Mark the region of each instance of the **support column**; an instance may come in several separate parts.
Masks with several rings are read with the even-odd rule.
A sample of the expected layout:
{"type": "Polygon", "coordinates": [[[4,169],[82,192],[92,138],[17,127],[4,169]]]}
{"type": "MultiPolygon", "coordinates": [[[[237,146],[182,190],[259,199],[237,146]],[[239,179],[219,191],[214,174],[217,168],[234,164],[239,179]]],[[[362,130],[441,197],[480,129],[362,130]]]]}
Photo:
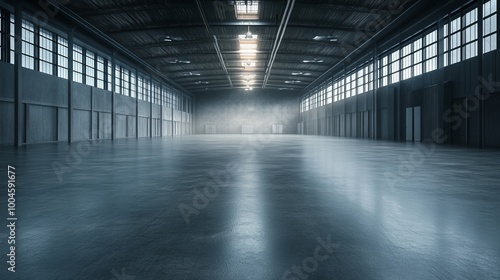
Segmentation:
{"type": "Polygon", "coordinates": [[[174,137],[175,128],[174,115],[174,101],[176,93],[172,90],[171,99],[171,114],[171,123],[172,137],[174,137]]]}
{"type": "MultiPolygon", "coordinates": [[[[477,23],[478,27],[478,54],[479,58],[478,62],[479,74],[480,77],[484,77],[483,64],[483,57],[484,59],[483,50],[483,5],[485,2],[485,0],[479,0],[478,3],[478,17],[477,15],[478,21],[477,23]]],[[[485,125],[486,127],[485,118],[486,120],[485,111],[485,102],[484,98],[481,98],[479,109],[480,121],[479,127],[480,131],[480,137],[479,141],[480,145],[480,148],[485,148],[485,125]]],[[[484,86],[482,86],[481,91],[483,94],[484,86]]],[[[497,38],[499,37],[497,34],[497,38]]],[[[478,83],[478,81],[475,82],[478,83]]]]}
{"type": "Polygon", "coordinates": [[[151,75],[149,75],[150,80],[149,85],[149,105],[150,111],[149,115],[150,119],[149,126],[149,135],[151,139],[153,136],[153,93],[154,95],[153,88],[153,79],[151,75]]]}
{"type": "Polygon", "coordinates": [[[15,28],[14,32],[15,36],[14,73],[14,101],[15,109],[14,107],[15,115],[15,126],[14,130],[15,146],[19,147],[23,145],[24,140],[25,136],[24,134],[25,118],[24,110],[22,100],[22,86],[23,82],[22,73],[22,50],[21,46],[22,38],[22,4],[20,0],[15,6],[15,28]]]}
{"type": "Polygon", "coordinates": [[[181,105],[180,107],[181,111],[180,109],[181,114],[180,127],[180,135],[183,135],[183,125],[184,127],[183,123],[184,103],[184,93],[181,93],[181,98],[180,102],[181,101],[180,105],[181,105]]]}
{"type": "Polygon", "coordinates": [[[136,117],[135,121],[136,129],[136,139],[140,138],[139,137],[139,76],[138,67],[135,67],[135,77],[136,79],[135,83],[136,101],[136,117]]]}
{"type": "Polygon", "coordinates": [[[379,76],[378,78],[379,70],[378,49],[375,44],[375,46],[373,52],[373,82],[372,80],[373,86],[373,118],[372,116],[373,139],[377,140],[379,139],[378,130],[378,84],[379,76]]]}
{"type": "Polygon", "coordinates": [[[164,102],[163,89],[163,85],[161,81],[160,83],[159,95],[160,103],[159,101],[160,105],[160,137],[163,138],[163,108],[164,102]]]}
{"type": "Polygon", "coordinates": [[[72,99],[73,93],[73,74],[74,68],[73,70],[74,60],[73,52],[74,40],[74,28],[68,32],[68,142],[69,144],[73,143],[73,97],[72,99]]]}
{"type": "Polygon", "coordinates": [[[115,106],[116,104],[115,97],[116,77],[116,52],[112,54],[112,86],[111,93],[112,101],[111,99],[112,104],[111,109],[111,128],[112,130],[111,135],[111,139],[114,140],[116,139],[116,129],[115,124],[116,126],[115,106]]]}

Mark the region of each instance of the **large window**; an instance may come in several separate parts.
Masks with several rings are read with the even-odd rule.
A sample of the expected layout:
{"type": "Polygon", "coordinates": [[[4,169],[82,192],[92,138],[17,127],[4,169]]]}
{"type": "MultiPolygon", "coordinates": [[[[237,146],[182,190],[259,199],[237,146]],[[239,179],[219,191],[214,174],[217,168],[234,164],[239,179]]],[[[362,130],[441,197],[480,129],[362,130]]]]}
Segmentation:
{"type": "MultiPolygon", "coordinates": [[[[85,43],[71,44],[62,33],[50,26],[40,26],[21,18],[17,19],[11,12],[3,10],[0,14],[0,61],[8,62],[12,64],[16,63],[16,55],[20,56],[19,66],[25,68],[66,79],[71,78],[74,82],[83,83],[90,86],[111,91],[159,105],[172,107],[179,111],[184,106],[185,110],[189,110],[191,100],[186,98],[184,104],[180,93],[174,93],[173,89],[167,87],[163,88],[161,82],[153,82],[147,78],[147,72],[141,76],[137,75],[134,68],[117,65],[96,51],[91,51],[92,46],[86,47],[85,43]],[[22,32],[18,39],[15,35],[16,23],[22,32]],[[112,79],[115,74],[115,80],[112,79]]],[[[257,1],[245,5],[249,13],[254,13],[257,1]]],[[[326,88],[323,88],[322,95],[318,102],[326,103],[326,88]]]]}
{"type": "Polygon", "coordinates": [[[318,107],[326,105],[326,89],[324,85],[322,86],[321,87],[319,93],[318,107]]]}
{"type": "Polygon", "coordinates": [[[81,83],[83,83],[83,50],[81,46],[74,44],[73,47],[73,81],[81,83]]]}
{"type": "Polygon", "coordinates": [[[134,72],[131,72],[130,75],[130,96],[134,98],[137,98],[136,93],[136,86],[137,82],[136,80],[136,76],[134,72]]]}
{"type": "Polygon", "coordinates": [[[101,56],[97,56],[96,69],[96,86],[101,89],[105,89],[105,65],[105,58],[101,56]]]}
{"type": "Polygon", "coordinates": [[[477,46],[477,41],[478,37],[477,30],[477,9],[474,9],[463,16],[463,24],[464,22],[463,32],[462,37],[463,35],[463,59],[465,60],[474,57],[478,55],[477,46]]]}
{"type": "Polygon", "coordinates": [[[157,82],[153,82],[152,85],[152,103],[154,104],[161,105],[160,100],[160,87],[157,82]]]}
{"type": "Polygon", "coordinates": [[[316,94],[312,94],[310,101],[310,109],[315,109],[317,106],[317,101],[316,94]]]}
{"type": "Polygon", "coordinates": [[[491,0],[484,4],[483,5],[483,53],[487,53],[497,49],[497,0],[491,0]]]}
{"type": "Polygon", "coordinates": [[[423,51],[422,46],[423,48],[422,39],[421,37],[413,42],[413,76],[418,76],[422,74],[423,70],[423,54],[422,56],[423,51]]]}
{"type": "Polygon", "coordinates": [[[68,79],[68,41],[62,37],[58,37],[58,47],[57,64],[58,74],[57,72],[58,77],[65,78],[63,79],[68,79]]]}
{"type": "Polygon", "coordinates": [[[140,100],[144,100],[144,78],[142,76],[138,76],[138,80],[137,78],[138,84],[138,99],[140,100]]]}
{"type": "Polygon", "coordinates": [[[39,32],[39,71],[48,74],[52,75],[54,71],[54,35],[50,32],[40,27],[39,32]]]}
{"type": "MultiPolygon", "coordinates": [[[[444,36],[444,66],[451,65],[476,56],[479,54],[478,43],[479,38],[478,27],[479,22],[478,15],[478,9],[476,8],[466,12],[464,16],[455,15],[449,22],[445,24],[443,32],[444,36]]],[[[496,14],[496,0],[492,0],[483,5],[483,17],[482,21],[483,27],[483,48],[482,52],[485,53],[496,49],[496,33],[497,29],[496,14]]]]}
{"type": "Polygon", "coordinates": [[[358,94],[359,94],[373,90],[373,72],[374,68],[373,67],[373,63],[370,62],[369,64],[364,66],[362,70],[358,71],[358,94]],[[363,74],[362,79],[359,75],[363,74]]]}
{"type": "Polygon", "coordinates": [[[344,99],[344,80],[343,78],[339,78],[335,84],[334,82],[334,102],[336,102],[344,99]]]}
{"type": "Polygon", "coordinates": [[[10,63],[13,64],[15,63],[15,44],[16,46],[15,37],[15,18],[13,14],[11,14],[10,17],[10,37],[9,35],[10,43],[10,63]]]}
{"type": "Polygon", "coordinates": [[[95,55],[92,51],[86,50],[86,61],[85,70],[86,80],[86,84],[90,86],[95,86],[95,55]]]}
{"type": "Polygon", "coordinates": [[[121,67],[119,65],[115,65],[115,88],[114,92],[120,94],[122,93],[121,88],[122,90],[121,80],[122,82],[121,75],[121,67]]]}
{"type": "Polygon", "coordinates": [[[110,60],[108,60],[107,63],[107,90],[109,91],[113,91],[112,83],[113,79],[112,77],[113,71],[112,61],[110,60]]]}
{"type": "Polygon", "coordinates": [[[150,95],[151,90],[150,85],[150,81],[146,79],[143,79],[143,100],[147,102],[151,102],[150,95]]]}
{"type": "Polygon", "coordinates": [[[361,94],[364,93],[364,85],[365,81],[364,68],[359,69],[356,75],[357,77],[357,83],[356,81],[357,87],[357,94],[361,94]]]}
{"type": "Polygon", "coordinates": [[[130,72],[128,69],[124,68],[122,68],[122,94],[126,96],[130,96],[130,72]]]}
{"type": "Polygon", "coordinates": [[[437,48],[437,32],[436,30],[427,34],[424,39],[425,39],[425,72],[430,72],[437,69],[437,53],[438,55],[437,48]]]}
{"type": "Polygon", "coordinates": [[[35,31],[34,24],[25,20],[22,20],[22,67],[34,70],[35,68],[35,31]]]}
{"type": "Polygon", "coordinates": [[[388,85],[389,65],[388,67],[389,56],[385,56],[380,60],[379,65],[380,63],[379,80],[379,86],[382,87],[386,86],[388,85]]]}
{"type": "Polygon", "coordinates": [[[390,67],[390,84],[395,83],[400,81],[400,54],[399,49],[395,51],[390,55],[391,62],[390,67]]]}
{"type": "Polygon", "coordinates": [[[352,93],[352,86],[353,84],[351,79],[352,77],[352,75],[348,75],[345,80],[345,96],[346,98],[350,98],[352,93]]]}
{"type": "Polygon", "coordinates": [[[332,97],[333,91],[333,86],[332,82],[329,82],[327,86],[326,87],[326,102],[327,104],[331,104],[333,101],[333,95],[332,97]]]}
{"type": "Polygon", "coordinates": [[[167,101],[168,103],[167,98],[168,90],[164,87],[161,88],[161,92],[162,98],[161,97],[162,102],[162,106],[164,107],[167,107],[167,101]]]}
{"type": "Polygon", "coordinates": [[[408,79],[412,77],[412,48],[413,44],[411,43],[409,44],[408,44],[402,48],[402,80],[404,80],[408,79]]]}

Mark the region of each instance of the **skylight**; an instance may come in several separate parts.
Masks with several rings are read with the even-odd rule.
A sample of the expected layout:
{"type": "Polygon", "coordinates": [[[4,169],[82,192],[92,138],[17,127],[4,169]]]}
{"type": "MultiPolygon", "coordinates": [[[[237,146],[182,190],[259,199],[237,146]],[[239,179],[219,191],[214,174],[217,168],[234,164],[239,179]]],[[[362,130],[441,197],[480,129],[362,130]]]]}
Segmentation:
{"type": "Polygon", "coordinates": [[[258,1],[248,0],[244,1],[235,1],[236,13],[238,19],[258,19],[259,5],[258,1]]]}

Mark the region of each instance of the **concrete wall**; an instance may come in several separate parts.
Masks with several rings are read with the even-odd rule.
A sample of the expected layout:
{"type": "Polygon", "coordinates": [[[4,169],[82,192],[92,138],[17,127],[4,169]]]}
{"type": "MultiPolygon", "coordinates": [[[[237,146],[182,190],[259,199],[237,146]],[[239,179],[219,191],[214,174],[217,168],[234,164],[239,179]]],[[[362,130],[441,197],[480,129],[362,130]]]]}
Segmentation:
{"type": "MultiPolygon", "coordinates": [[[[191,114],[176,111],[126,96],[78,83],[71,83],[71,91],[67,80],[35,71],[22,68],[21,73],[22,88],[21,93],[22,98],[21,115],[25,117],[20,120],[21,126],[20,133],[23,144],[62,142],[68,141],[70,128],[72,141],[77,141],[101,139],[112,139],[114,129],[115,138],[156,137],[189,134],[191,130],[192,118],[191,114]],[[172,124],[175,120],[180,128],[173,133],[172,124]],[[113,114],[113,94],[114,96],[115,109],[113,114]],[[72,117],[70,122],[70,113],[72,117]]],[[[13,145],[15,140],[15,112],[14,65],[4,62],[0,62],[0,145],[13,145]]]]}
{"type": "Polygon", "coordinates": [[[240,134],[242,125],[252,125],[255,133],[271,133],[271,128],[273,124],[279,124],[283,125],[283,134],[293,134],[297,133],[297,123],[299,120],[299,93],[257,89],[250,91],[238,90],[232,90],[204,92],[196,97],[196,133],[202,134],[205,133],[205,124],[216,125],[217,134],[240,134]]]}
{"type": "MultiPolygon", "coordinates": [[[[377,88],[373,91],[302,113],[300,122],[304,128],[303,133],[313,135],[328,135],[346,137],[382,139],[387,140],[406,141],[406,108],[420,106],[422,110],[422,140],[431,139],[434,129],[443,129],[445,143],[475,147],[500,147],[500,116],[498,109],[500,105],[500,74],[499,70],[500,60],[499,50],[483,54],[479,46],[479,55],[475,57],[443,68],[443,53],[439,54],[439,66],[437,70],[383,87],[377,88]],[[484,102],[478,99],[483,96],[484,102]]],[[[436,2],[437,9],[433,9],[417,23],[410,21],[402,23],[371,44],[370,48],[351,60],[364,62],[370,59],[379,60],[375,54],[389,50],[393,47],[405,45],[404,40],[429,27],[441,30],[444,23],[442,19],[447,10],[438,8],[445,2],[436,2]]],[[[335,77],[357,66],[354,62],[353,65],[346,65],[332,73],[335,77]]],[[[451,12],[459,8],[465,1],[456,1],[447,8],[451,12]]],[[[442,48],[442,32],[438,32],[438,49],[442,48]]],[[[497,36],[497,46],[500,46],[500,36],[497,36]]]]}

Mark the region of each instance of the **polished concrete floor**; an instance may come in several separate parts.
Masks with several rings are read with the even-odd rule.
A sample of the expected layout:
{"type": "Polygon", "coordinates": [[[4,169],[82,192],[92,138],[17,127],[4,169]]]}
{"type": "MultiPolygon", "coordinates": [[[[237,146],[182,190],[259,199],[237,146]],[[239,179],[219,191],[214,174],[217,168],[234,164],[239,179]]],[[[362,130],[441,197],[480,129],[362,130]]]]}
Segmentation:
{"type": "MultiPolygon", "coordinates": [[[[165,279],[500,279],[500,151],[480,150],[376,141],[307,136],[283,136],[215,135],[157,139],[135,139],[66,145],[62,144],[33,145],[20,148],[0,147],[1,169],[8,164],[16,167],[17,229],[16,273],[7,272],[6,242],[7,234],[4,225],[0,238],[2,247],[0,279],[112,279],[116,280],[165,279]]],[[[5,224],[7,216],[6,189],[1,194],[0,210],[5,224]]]]}

